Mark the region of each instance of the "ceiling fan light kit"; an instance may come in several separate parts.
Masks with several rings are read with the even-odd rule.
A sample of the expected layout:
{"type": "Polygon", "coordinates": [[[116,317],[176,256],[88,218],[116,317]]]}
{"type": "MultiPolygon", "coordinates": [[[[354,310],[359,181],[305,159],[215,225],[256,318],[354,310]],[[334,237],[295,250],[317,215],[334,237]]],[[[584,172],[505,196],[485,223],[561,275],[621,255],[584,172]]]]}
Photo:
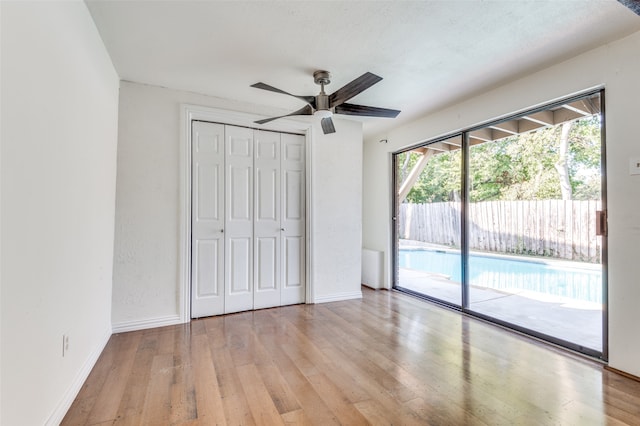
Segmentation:
{"type": "Polygon", "coordinates": [[[316,110],[313,114],[314,116],[322,118],[328,118],[332,117],[333,113],[329,110],[316,110]]]}
{"type": "Polygon", "coordinates": [[[329,71],[319,70],[313,73],[315,83],[321,86],[320,94],[313,96],[302,96],[294,95],[261,82],[251,85],[251,87],[262,89],[295,97],[307,103],[304,107],[289,114],[255,121],[259,125],[284,117],[300,115],[312,115],[321,118],[321,125],[324,134],[335,133],[335,128],[331,118],[333,114],[341,114],[345,115],[379,117],[395,118],[400,112],[399,110],[365,106],[345,103],[350,99],[382,80],[382,78],[372,73],[368,72],[357,78],[330,95],[325,94],[324,86],[331,83],[329,71]]]}

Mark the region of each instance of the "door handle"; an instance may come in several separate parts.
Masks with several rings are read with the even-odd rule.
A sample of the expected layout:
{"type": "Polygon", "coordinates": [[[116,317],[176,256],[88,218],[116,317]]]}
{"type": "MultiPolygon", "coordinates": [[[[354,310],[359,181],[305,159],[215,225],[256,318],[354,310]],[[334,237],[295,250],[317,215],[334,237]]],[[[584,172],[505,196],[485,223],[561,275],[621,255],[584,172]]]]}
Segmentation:
{"type": "Polygon", "coordinates": [[[600,211],[596,211],[596,235],[599,236],[607,236],[607,215],[606,210],[602,210],[600,211]]]}

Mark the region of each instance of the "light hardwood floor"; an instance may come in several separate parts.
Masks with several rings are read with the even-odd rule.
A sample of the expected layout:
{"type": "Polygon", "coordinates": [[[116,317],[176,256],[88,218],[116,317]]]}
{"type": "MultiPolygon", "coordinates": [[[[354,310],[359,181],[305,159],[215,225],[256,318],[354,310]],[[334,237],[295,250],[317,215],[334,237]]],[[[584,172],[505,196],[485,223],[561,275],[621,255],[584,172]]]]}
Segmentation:
{"type": "Polygon", "coordinates": [[[606,370],[598,364],[445,309],[395,292],[363,290],[364,299],[315,305],[299,305],[195,320],[188,324],[113,335],[64,420],[62,425],[295,425],[299,424],[332,425],[602,425],[640,425],[640,383],[606,370]]]}

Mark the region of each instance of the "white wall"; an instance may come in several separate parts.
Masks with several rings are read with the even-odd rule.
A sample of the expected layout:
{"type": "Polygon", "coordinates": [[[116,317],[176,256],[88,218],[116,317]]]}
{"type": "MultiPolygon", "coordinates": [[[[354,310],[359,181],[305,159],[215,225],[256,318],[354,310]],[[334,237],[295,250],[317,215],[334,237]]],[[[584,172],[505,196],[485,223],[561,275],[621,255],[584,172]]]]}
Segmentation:
{"type": "Polygon", "coordinates": [[[361,297],[361,284],[362,209],[362,125],[359,121],[335,120],[337,132],[324,137],[319,129],[314,133],[321,137],[315,139],[312,148],[312,215],[313,234],[311,240],[312,259],[311,264],[311,273],[316,303],[361,297]]]}
{"type": "Polygon", "coordinates": [[[2,41],[1,220],[1,267],[2,415],[0,422],[4,425],[28,425],[57,424],[78,391],[111,333],[111,292],[117,133],[118,78],[84,2],[1,2],[2,41]],[[70,335],[69,352],[62,358],[62,334],[70,335]]]}
{"type": "MultiPolygon", "coordinates": [[[[182,296],[180,286],[179,256],[180,244],[180,139],[183,131],[180,120],[182,103],[256,114],[267,114],[272,111],[262,107],[186,92],[122,81],[120,97],[118,159],[113,297],[113,329],[132,329],[180,322],[182,296]]],[[[337,134],[325,136],[316,128],[312,149],[311,210],[314,233],[310,238],[312,262],[311,269],[315,296],[322,301],[337,298],[358,297],[360,290],[360,248],[362,133],[360,122],[336,121],[337,134]]]]}
{"type": "Polygon", "coordinates": [[[437,112],[385,134],[366,140],[364,148],[364,184],[363,247],[385,251],[386,285],[390,284],[390,188],[391,182],[390,153],[409,145],[578,92],[601,85],[606,88],[608,196],[609,208],[609,311],[610,331],[609,350],[610,366],[640,377],[640,340],[637,333],[637,326],[640,322],[640,282],[640,263],[637,259],[637,249],[640,245],[640,176],[630,176],[628,172],[629,157],[640,157],[640,144],[637,121],[638,111],[640,64],[640,32],[631,36],[579,56],[498,88],[442,111],[437,112]],[[381,138],[389,139],[389,144],[378,143],[381,138]]]}

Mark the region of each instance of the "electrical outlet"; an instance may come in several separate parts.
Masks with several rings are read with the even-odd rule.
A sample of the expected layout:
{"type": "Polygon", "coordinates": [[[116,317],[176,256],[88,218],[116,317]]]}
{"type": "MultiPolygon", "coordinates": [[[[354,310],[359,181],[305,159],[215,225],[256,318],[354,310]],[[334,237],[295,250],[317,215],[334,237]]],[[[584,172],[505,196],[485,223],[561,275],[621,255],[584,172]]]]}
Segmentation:
{"type": "Polygon", "coordinates": [[[67,353],[69,349],[69,336],[65,334],[63,334],[62,339],[62,356],[64,357],[67,353]]]}
{"type": "Polygon", "coordinates": [[[632,175],[639,175],[640,173],[640,157],[629,158],[629,174],[632,175]]]}

